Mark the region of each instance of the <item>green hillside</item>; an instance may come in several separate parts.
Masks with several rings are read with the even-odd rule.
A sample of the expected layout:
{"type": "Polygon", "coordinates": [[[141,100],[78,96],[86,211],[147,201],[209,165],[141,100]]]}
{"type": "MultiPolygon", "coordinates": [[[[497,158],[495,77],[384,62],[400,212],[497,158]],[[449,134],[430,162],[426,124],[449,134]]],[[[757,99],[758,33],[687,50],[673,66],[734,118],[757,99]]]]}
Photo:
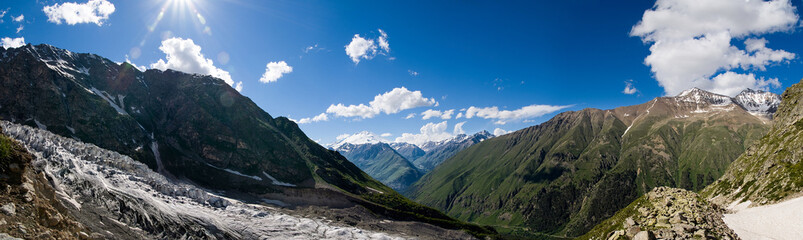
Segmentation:
{"type": "Polygon", "coordinates": [[[498,226],[509,231],[532,231],[570,237],[581,235],[655,186],[671,186],[694,190],[701,189],[721,176],[730,163],[768,130],[767,120],[752,115],[722,96],[697,90],[686,96],[658,98],[644,104],[608,110],[588,109],[560,114],[545,123],[484,141],[457,154],[426,175],[408,191],[410,197],[419,202],[442,210],[459,219],[477,223],[498,226]]]}

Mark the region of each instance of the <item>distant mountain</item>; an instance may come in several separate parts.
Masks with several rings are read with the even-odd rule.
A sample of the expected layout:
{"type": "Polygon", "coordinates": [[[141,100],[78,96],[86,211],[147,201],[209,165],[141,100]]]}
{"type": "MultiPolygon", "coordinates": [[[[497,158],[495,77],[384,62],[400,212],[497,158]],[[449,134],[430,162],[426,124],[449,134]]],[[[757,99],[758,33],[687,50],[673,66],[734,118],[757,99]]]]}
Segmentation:
{"type": "Polygon", "coordinates": [[[486,131],[482,131],[472,135],[460,134],[456,136],[442,141],[423,143],[425,150],[414,144],[403,142],[392,142],[385,140],[373,133],[364,131],[349,136],[330,145],[329,148],[340,153],[364,171],[374,178],[398,191],[402,191],[420,178],[427,171],[458,152],[472,145],[494,136],[486,131]]]}
{"type": "Polygon", "coordinates": [[[415,165],[424,172],[428,172],[447,159],[453,156],[459,152],[475,144],[494,137],[494,135],[484,130],[472,135],[460,134],[452,138],[437,142],[428,142],[422,145],[421,149],[425,150],[425,154],[412,160],[415,165]]]}
{"type": "Polygon", "coordinates": [[[442,210],[460,219],[490,225],[500,226],[512,233],[527,233],[538,232],[572,237],[581,235],[655,186],[670,186],[693,190],[700,190],[721,176],[730,163],[755,141],[765,134],[769,127],[767,118],[755,115],[742,106],[757,106],[749,109],[767,109],[771,114],[773,103],[753,98],[742,101],[697,89],[691,89],[673,97],[660,97],[643,104],[607,110],[589,109],[573,112],[564,112],[541,124],[487,140],[463,150],[433,169],[405,192],[416,201],[442,210]]]}
{"type": "Polygon", "coordinates": [[[328,150],[307,137],[292,120],[282,117],[273,117],[218,78],[174,71],[147,70],[143,72],[126,63],[119,64],[93,54],[77,53],[47,45],[30,45],[0,50],[0,119],[35,127],[123,154],[172,179],[178,179],[210,189],[250,196],[256,199],[270,199],[298,205],[348,206],[359,205],[386,217],[427,222],[450,228],[469,228],[476,233],[488,233],[488,229],[463,224],[435,210],[413,203],[362,171],[337,152],[328,150]]]}
{"type": "Polygon", "coordinates": [[[394,142],[389,145],[394,149],[401,155],[405,158],[409,160],[414,160],[426,154],[426,152],[414,144],[403,142],[394,142]]]}
{"type": "Polygon", "coordinates": [[[776,94],[759,90],[746,89],[739,94],[734,99],[734,101],[752,114],[764,117],[771,118],[776,111],[781,102],[781,96],[776,94]]]}
{"type": "MultiPolygon", "coordinates": [[[[404,157],[399,154],[389,145],[383,142],[355,144],[344,142],[337,144],[338,148],[334,149],[352,162],[358,167],[377,180],[398,191],[402,191],[414,182],[418,180],[423,174],[404,157]]],[[[357,135],[363,135],[366,133],[358,133],[357,135]]]]}

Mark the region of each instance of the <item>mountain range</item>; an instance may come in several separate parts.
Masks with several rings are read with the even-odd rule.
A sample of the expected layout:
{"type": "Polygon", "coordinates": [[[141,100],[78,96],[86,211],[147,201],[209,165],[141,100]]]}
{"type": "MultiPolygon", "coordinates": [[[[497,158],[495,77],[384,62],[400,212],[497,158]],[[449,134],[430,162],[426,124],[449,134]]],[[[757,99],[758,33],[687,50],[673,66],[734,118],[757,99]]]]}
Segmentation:
{"type": "Polygon", "coordinates": [[[702,189],[719,178],[736,158],[769,130],[770,116],[781,100],[776,94],[748,89],[734,98],[696,89],[687,90],[676,96],[656,98],[646,103],[607,110],[591,109],[562,113],[541,124],[484,141],[458,153],[435,168],[407,190],[407,195],[419,202],[444,211],[458,219],[495,226],[501,231],[526,235],[536,232],[556,236],[574,237],[581,235],[637,198],[657,186],[668,186],[694,190],[702,189]]]}
{"type": "Polygon", "coordinates": [[[495,137],[485,130],[472,135],[460,134],[450,138],[439,141],[432,141],[424,143],[420,147],[412,143],[400,142],[390,142],[371,132],[363,131],[349,136],[329,145],[330,149],[337,151],[371,176],[383,183],[398,191],[402,191],[415,182],[425,173],[445,160],[460,151],[484,140],[495,137]]]}

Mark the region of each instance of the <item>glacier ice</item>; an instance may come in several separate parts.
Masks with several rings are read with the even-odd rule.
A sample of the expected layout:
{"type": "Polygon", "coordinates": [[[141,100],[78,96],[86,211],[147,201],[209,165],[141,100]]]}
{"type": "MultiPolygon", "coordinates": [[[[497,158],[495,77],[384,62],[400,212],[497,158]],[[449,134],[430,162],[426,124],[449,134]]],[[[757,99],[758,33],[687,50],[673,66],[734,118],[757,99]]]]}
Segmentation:
{"type": "MultiPolygon", "coordinates": [[[[136,236],[147,238],[190,239],[194,238],[215,239],[402,239],[397,236],[350,227],[340,226],[327,219],[294,216],[268,206],[243,202],[208,192],[192,185],[171,180],[124,155],[89,144],[56,135],[44,130],[2,121],[0,125],[4,133],[22,143],[35,158],[33,166],[46,174],[58,196],[64,200],[66,206],[80,219],[82,214],[93,211],[92,220],[103,215],[109,224],[113,223],[129,230],[127,237],[136,236]]],[[[107,234],[115,234],[106,230],[107,234]]]]}

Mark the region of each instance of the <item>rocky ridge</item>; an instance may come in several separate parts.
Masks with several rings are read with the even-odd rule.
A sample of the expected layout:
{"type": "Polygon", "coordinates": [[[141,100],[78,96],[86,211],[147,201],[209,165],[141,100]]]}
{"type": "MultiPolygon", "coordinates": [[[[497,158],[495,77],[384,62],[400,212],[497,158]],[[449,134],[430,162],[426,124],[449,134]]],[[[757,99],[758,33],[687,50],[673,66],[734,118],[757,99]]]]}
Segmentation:
{"type": "Polygon", "coordinates": [[[665,187],[657,187],[620,211],[610,219],[603,222],[579,239],[606,239],[610,240],[625,239],[638,239],[642,240],[653,239],[724,239],[730,240],[740,239],[722,220],[722,216],[725,211],[717,206],[708,202],[693,192],[681,189],[665,187]]]}

